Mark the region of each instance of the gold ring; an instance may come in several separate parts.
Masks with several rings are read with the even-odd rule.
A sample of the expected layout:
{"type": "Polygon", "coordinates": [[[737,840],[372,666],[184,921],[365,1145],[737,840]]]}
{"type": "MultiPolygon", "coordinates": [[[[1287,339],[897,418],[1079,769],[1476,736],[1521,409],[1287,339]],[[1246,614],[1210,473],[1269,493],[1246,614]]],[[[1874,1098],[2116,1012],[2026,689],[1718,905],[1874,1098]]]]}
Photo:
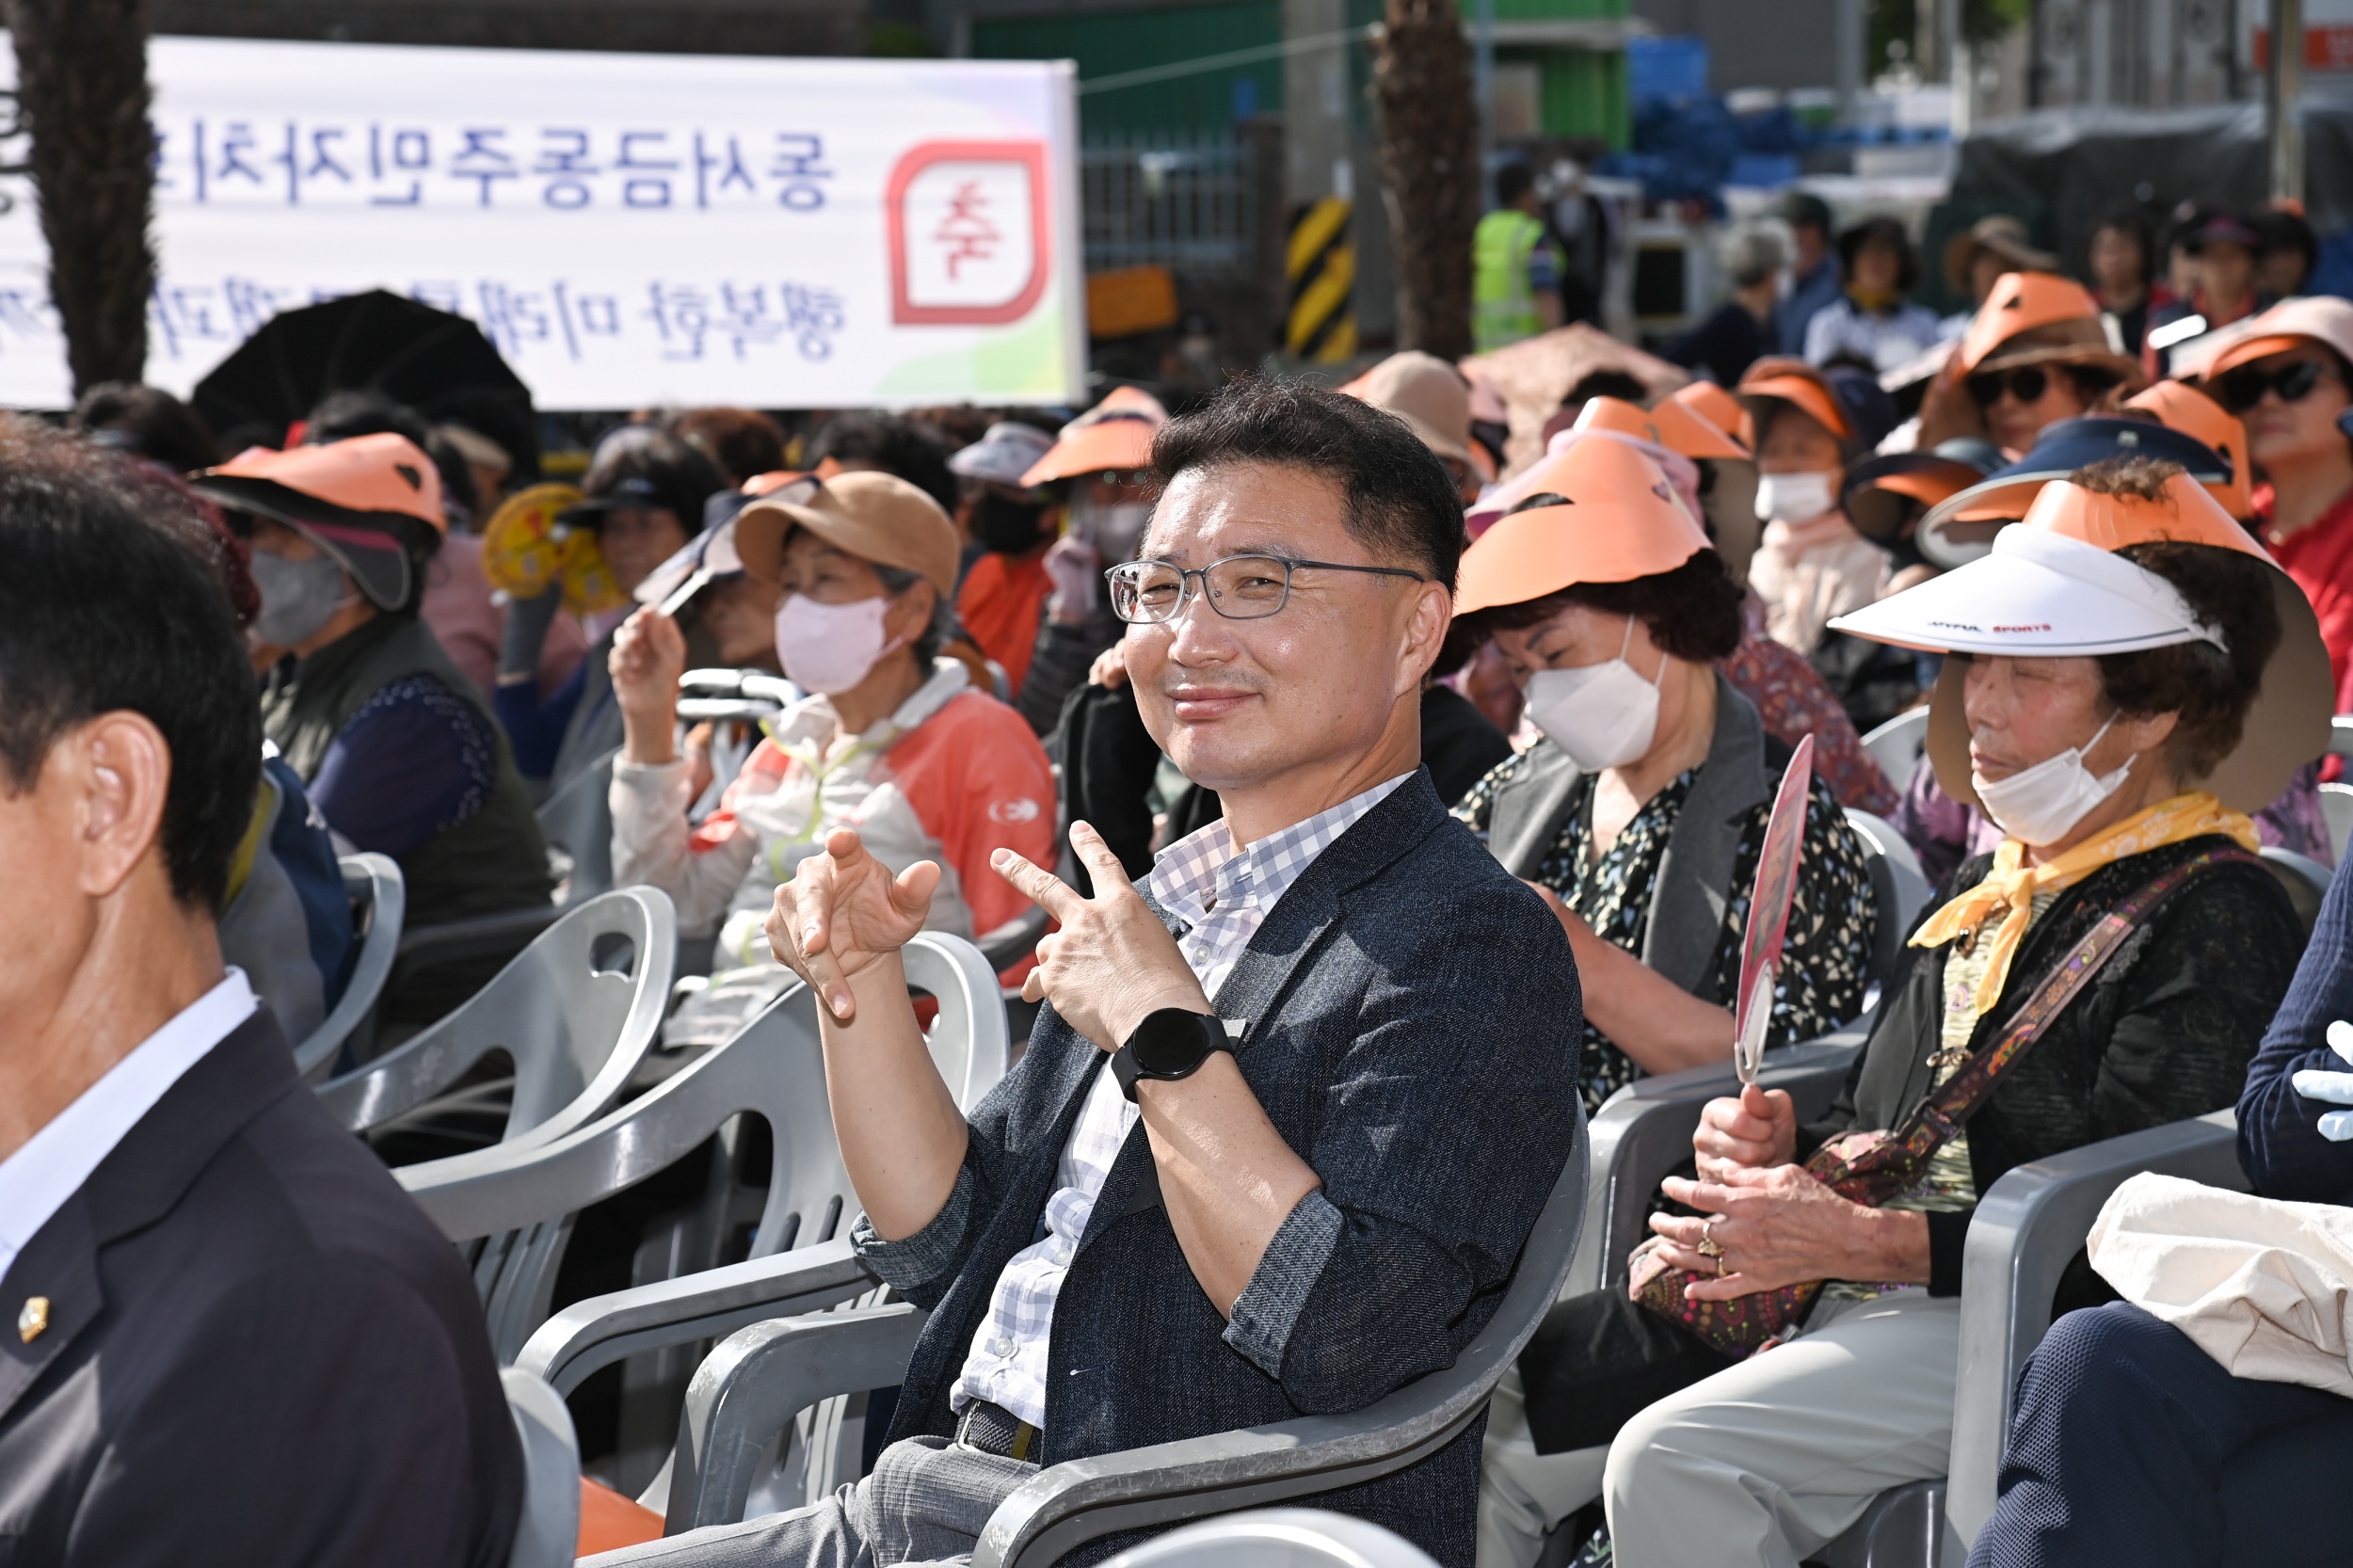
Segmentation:
{"type": "Polygon", "coordinates": [[[1704,1224],[1702,1237],[1694,1250],[1716,1264],[1718,1272],[1721,1274],[1724,1253],[1721,1245],[1712,1239],[1713,1217],[1704,1224]]]}

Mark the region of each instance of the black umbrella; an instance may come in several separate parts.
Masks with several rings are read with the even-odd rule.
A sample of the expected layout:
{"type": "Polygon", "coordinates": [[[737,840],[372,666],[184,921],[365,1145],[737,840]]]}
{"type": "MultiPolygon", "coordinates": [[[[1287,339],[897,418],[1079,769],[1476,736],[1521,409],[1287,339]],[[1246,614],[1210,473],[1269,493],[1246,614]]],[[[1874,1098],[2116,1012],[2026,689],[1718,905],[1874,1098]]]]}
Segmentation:
{"type": "Polygon", "coordinates": [[[536,421],[529,391],[476,325],[461,316],[378,289],[280,313],[265,324],[199,383],[191,398],[195,408],[221,437],[264,430],[272,443],[282,439],[287,425],[307,416],[327,393],[342,391],[371,391],[408,404],[431,418],[444,415],[478,428],[495,422],[504,426],[482,431],[506,443],[520,435],[533,450],[517,454],[519,470],[536,471],[536,421]]]}

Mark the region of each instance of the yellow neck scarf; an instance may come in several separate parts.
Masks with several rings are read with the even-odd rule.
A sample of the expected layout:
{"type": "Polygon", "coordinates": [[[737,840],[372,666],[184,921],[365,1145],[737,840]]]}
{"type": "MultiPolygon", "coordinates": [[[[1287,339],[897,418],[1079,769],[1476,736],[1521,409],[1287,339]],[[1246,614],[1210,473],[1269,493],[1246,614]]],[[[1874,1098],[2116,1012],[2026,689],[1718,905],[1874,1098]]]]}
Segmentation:
{"type": "Polygon", "coordinates": [[[1933,948],[1976,932],[1997,911],[2009,914],[1993,935],[1993,949],[1974,1003],[1977,1016],[1983,1016],[1998,1000],[2029,921],[2034,896],[2039,892],[2062,890],[2116,860],[2204,835],[2225,834],[2251,852],[2261,843],[2250,817],[2226,808],[2211,792],[2192,792],[2171,797],[2135,814],[2042,866],[2024,867],[2025,845],[2007,838],[1995,851],[1992,867],[1984,879],[1943,906],[1909,939],[1912,947],[1933,948]]]}
{"type": "Polygon", "coordinates": [[[1873,290],[1850,283],[1845,291],[1860,309],[1871,313],[1881,314],[1893,312],[1901,302],[1902,296],[1898,290],[1873,290]]]}

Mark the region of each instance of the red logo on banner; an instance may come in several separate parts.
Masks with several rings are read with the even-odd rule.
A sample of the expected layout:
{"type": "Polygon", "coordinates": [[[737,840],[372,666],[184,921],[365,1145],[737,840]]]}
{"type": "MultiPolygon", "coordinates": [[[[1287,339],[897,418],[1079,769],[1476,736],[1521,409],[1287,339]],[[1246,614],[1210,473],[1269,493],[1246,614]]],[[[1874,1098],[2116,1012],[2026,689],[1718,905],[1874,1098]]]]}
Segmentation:
{"type": "Polygon", "coordinates": [[[941,142],[921,143],[903,155],[890,174],[886,196],[892,278],[892,320],[899,325],[1004,325],[1026,316],[1042,296],[1051,264],[1051,232],[1045,144],[1032,141],[941,142]]]}

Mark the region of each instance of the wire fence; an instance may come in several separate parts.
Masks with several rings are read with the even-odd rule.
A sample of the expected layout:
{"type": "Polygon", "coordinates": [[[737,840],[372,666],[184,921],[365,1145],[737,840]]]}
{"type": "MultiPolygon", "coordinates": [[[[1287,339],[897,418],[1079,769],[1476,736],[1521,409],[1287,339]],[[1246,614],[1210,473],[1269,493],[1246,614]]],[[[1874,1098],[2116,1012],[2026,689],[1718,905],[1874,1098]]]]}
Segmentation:
{"type": "Polygon", "coordinates": [[[1148,138],[1091,137],[1080,152],[1084,257],[1089,272],[1152,264],[1200,271],[1247,272],[1255,264],[1257,242],[1257,148],[1225,135],[1189,138],[1157,135],[1148,138]]]}

